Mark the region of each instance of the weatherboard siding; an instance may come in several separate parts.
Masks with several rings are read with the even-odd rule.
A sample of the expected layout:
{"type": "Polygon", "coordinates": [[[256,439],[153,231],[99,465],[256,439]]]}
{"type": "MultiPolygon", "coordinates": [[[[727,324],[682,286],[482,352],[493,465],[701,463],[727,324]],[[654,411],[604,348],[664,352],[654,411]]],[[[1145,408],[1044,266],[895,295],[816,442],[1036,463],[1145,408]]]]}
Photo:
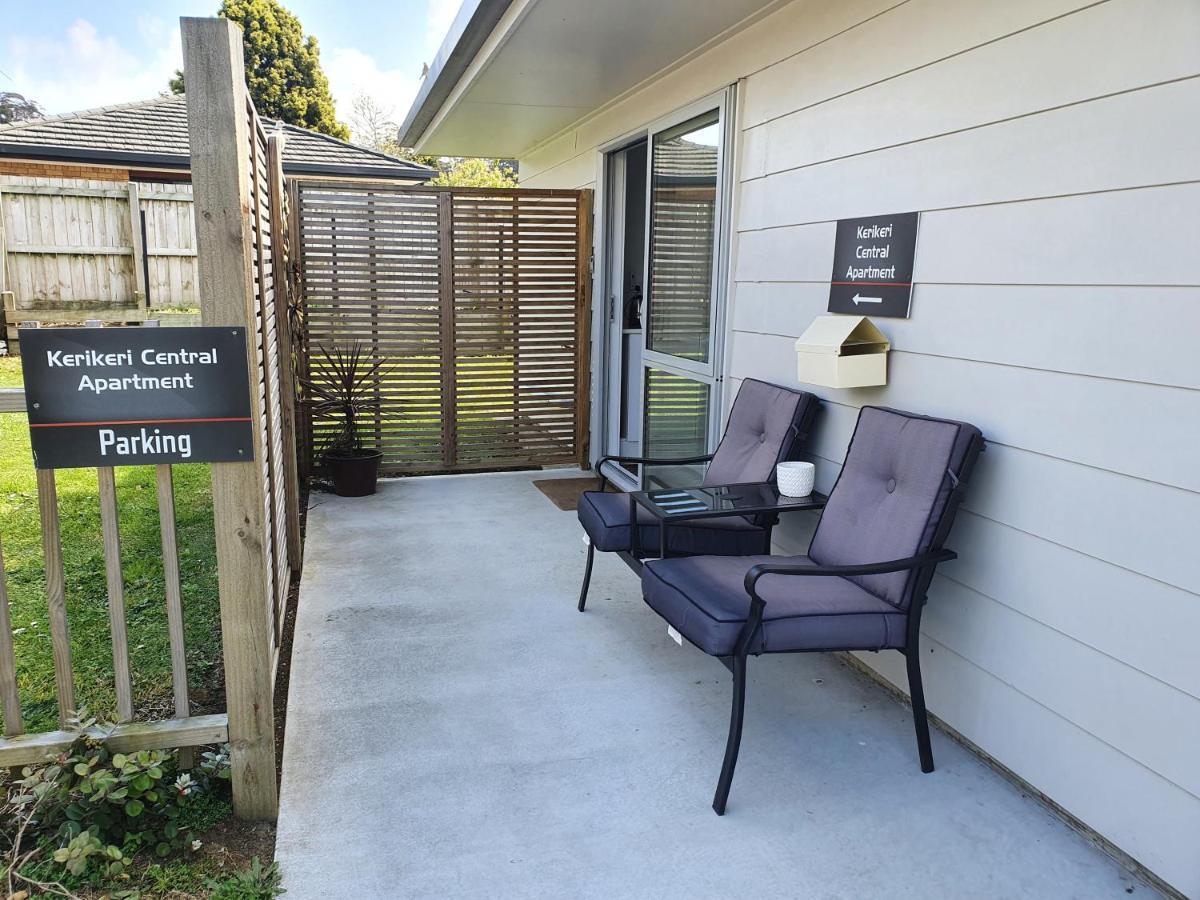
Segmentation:
{"type": "MultiPolygon", "coordinates": [[[[887,388],[813,390],[826,400],[810,449],[822,488],[833,486],[861,405],[877,403],[973,421],[990,439],[950,542],[961,558],[939,570],[923,622],[923,659],[931,710],[964,736],[1183,893],[1200,897],[1200,655],[1193,649],[1200,625],[1200,355],[1200,118],[1200,4],[1187,0],[1107,0],[1099,2],[909,0],[828,4],[798,0],[656,79],[521,159],[522,183],[538,187],[595,186],[599,147],[731,82],[741,81],[732,288],[727,320],[726,403],[746,376],[796,385],[794,340],[826,305],[837,218],[920,210],[911,320],[877,320],[893,342],[887,388]]],[[[803,552],[811,525],[797,519],[777,532],[777,552],[803,552]]],[[[906,684],[900,656],[861,653],[862,660],[903,689],[906,684]]]]}

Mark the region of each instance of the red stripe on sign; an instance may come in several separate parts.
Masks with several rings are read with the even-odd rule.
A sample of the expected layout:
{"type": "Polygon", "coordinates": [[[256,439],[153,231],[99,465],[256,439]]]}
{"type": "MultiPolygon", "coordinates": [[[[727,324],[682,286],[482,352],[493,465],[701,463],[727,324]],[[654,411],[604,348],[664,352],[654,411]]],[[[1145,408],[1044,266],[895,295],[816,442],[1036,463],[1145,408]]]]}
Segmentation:
{"type": "Polygon", "coordinates": [[[830,284],[837,285],[875,286],[911,286],[912,282],[876,282],[854,281],[834,281],[830,284]]]}
{"type": "Polygon", "coordinates": [[[170,419],[81,422],[46,423],[30,423],[29,428],[89,427],[125,425],[143,425],[199,423],[252,422],[251,417],[228,417],[226,418],[192,418],[170,419]]]}

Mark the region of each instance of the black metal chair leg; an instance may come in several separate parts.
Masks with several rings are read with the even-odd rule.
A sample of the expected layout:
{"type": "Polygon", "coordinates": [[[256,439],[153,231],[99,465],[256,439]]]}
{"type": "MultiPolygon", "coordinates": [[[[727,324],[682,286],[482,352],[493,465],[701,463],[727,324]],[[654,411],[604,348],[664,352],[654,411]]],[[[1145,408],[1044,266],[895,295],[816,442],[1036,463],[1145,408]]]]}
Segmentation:
{"type": "Polygon", "coordinates": [[[712,806],[717,815],[724,815],[741,741],[745,701],[747,657],[742,653],[733,656],[733,692],[730,725],[725,755],[723,764],[712,806]]]}
{"type": "Polygon", "coordinates": [[[580,612],[584,611],[591,577],[594,557],[594,546],[589,537],[587,552],[585,571],[584,575],[577,607],[580,612]]]}
{"type": "Polygon", "coordinates": [[[905,653],[912,709],[917,740],[921,769],[922,773],[931,773],[934,769],[929,729],[922,683],[918,648],[914,647],[905,653]]]}

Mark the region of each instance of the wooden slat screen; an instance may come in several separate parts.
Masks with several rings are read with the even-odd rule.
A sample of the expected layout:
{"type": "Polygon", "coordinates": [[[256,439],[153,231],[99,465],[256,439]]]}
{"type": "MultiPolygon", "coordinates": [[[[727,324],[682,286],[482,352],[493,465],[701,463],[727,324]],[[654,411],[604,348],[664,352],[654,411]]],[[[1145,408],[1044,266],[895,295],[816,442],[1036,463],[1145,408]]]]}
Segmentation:
{"type": "Polygon", "coordinates": [[[281,365],[290,365],[289,348],[280,346],[284,336],[277,319],[276,290],[286,290],[284,276],[276,278],[273,250],[273,223],[286,221],[280,210],[272,210],[270,191],[270,169],[266,134],[252,103],[247,101],[250,140],[249,148],[250,195],[247,199],[252,238],[251,259],[257,302],[254,311],[255,348],[258,365],[254,383],[259,393],[261,414],[259,424],[261,445],[265,450],[260,461],[264,488],[265,555],[268,562],[266,601],[275,647],[281,639],[284,613],[291,577],[287,532],[288,513],[286,502],[284,459],[283,397],[281,390],[281,365]]]}
{"type": "MultiPolygon", "coordinates": [[[[299,182],[296,188],[299,254],[310,378],[321,378],[321,347],[359,341],[387,362],[377,390],[382,408],[365,425],[364,439],[384,451],[383,470],[392,473],[481,470],[567,463],[579,460],[586,437],[586,329],[589,292],[590,192],[413,188],[380,183],[299,182]]],[[[337,429],[336,421],[311,421],[309,450],[316,456],[337,429]]]]}
{"type": "MultiPolygon", "coordinates": [[[[325,186],[301,182],[297,193],[302,291],[308,347],[306,355],[310,377],[320,378],[321,348],[340,342],[363,341],[393,366],[386,381],[378,386],[384,407],[367,437],[384,451],[388,466],[403,469],[437,468],[441,461],[441,411],[438,222],[438,207],[436,195],[384,190],[352,190],[343,185],[325,186]]],[[[318,420],[311,425],[310,445],[319,451],[336,430],[336,423],[318,420]]]]}

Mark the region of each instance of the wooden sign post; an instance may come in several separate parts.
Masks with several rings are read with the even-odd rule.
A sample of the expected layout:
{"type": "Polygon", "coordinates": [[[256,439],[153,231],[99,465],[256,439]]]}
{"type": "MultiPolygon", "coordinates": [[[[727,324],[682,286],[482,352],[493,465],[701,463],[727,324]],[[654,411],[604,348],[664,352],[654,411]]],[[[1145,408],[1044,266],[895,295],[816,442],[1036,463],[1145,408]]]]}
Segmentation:
{"type": "MultiPolygon", "coordinates": [[[[252,114],[245,82],[241,32],[225,18],[181,18],[198,258],[198,284],[203,325],[245,326],[248,336],[245,349],[251,380],[251,418],[258,424],[264,412],[254,376],[259,366],[254,340],[258,301],[253,270],[253,234],[248,202],[253,190],[250,156],[252,114]]],[[[263,467],[264,449],[257,424],[254,433],[254,462],[213,463],[212,486],[235,814],[244,819],[269,820],[276,818],[278,806],[273,710],[273,649],[263,467]]]]}

